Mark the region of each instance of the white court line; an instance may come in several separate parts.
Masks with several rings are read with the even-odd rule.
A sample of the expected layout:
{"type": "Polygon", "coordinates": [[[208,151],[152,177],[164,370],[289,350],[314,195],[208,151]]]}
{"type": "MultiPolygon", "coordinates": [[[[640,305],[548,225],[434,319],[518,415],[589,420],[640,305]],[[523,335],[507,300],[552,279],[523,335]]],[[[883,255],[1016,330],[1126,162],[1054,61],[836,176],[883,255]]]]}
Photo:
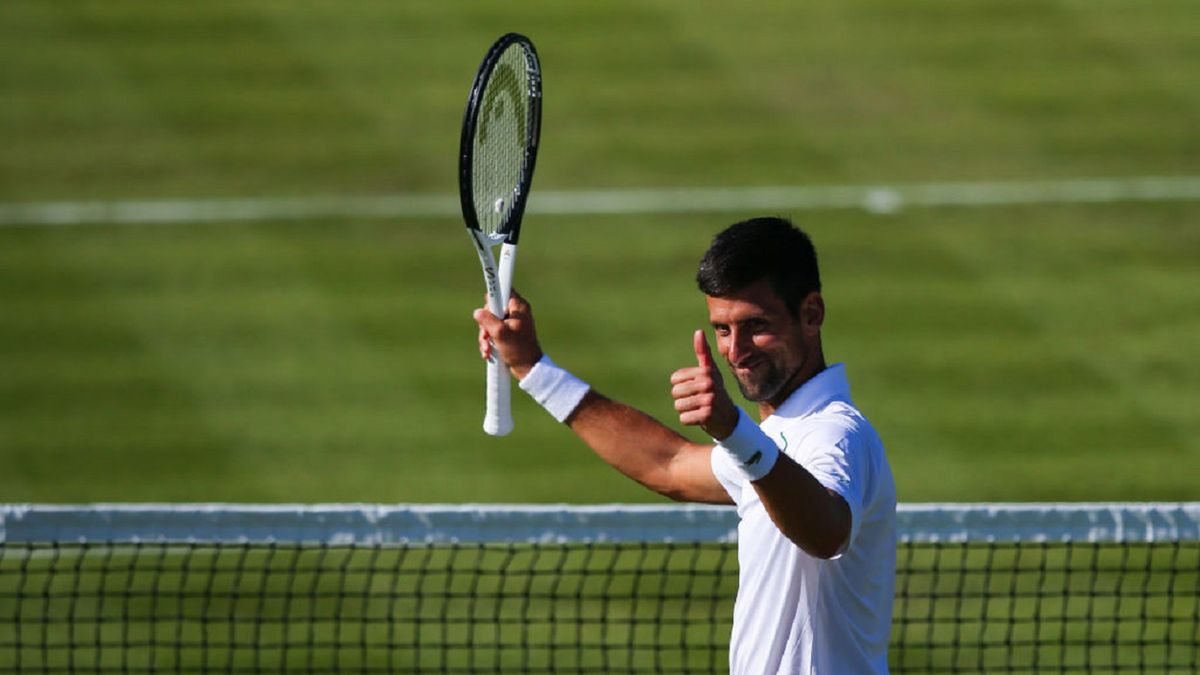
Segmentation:
{"type": "MultiPolygon", "coordinates": [[[[596,215],[754,211],[786,212],[802,210],[857,209],[885,215],[909,207],[966,206],[1182,201],[1200,201],[1200,176],[1180,176],[1026,181],[968,182],[825,186],[532,191],[527,213],[546,215],[596,215]]],[[[457,195],[392,195],[370,196],[153,200],[12,203],[0,205],[0,226],[62,226],[96,224],[189,223],[243,221],[278,221],[329,218],[440,218],[457,216],[460,212],[457,195]]]]}

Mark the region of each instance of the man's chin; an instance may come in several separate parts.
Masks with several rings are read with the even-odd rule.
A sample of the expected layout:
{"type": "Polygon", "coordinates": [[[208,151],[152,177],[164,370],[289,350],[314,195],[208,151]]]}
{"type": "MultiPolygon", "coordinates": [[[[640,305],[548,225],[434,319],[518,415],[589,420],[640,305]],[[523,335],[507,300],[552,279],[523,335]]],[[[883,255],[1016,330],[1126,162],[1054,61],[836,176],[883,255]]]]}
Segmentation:
{"type": "Polygon", "coordinates": [[[758,402],[766,400],[770,397],[768,392],[766,392],[764,387],[756,384],[748,385],[740,380],[737,383],[741,395],[746,399],[753,402],[758,402]]]}
{"type": "Polygon", "coordinates": [[[744,398],[752,402],[758,403],[772,400],[781,392],[788,382],[787,378],[778,376],[778,371],[772,371],[769,375],[774,373],[775,377],[765,377],[757,378],[751,382],[747,382],[735,377],[739,390],[744,398]]]}

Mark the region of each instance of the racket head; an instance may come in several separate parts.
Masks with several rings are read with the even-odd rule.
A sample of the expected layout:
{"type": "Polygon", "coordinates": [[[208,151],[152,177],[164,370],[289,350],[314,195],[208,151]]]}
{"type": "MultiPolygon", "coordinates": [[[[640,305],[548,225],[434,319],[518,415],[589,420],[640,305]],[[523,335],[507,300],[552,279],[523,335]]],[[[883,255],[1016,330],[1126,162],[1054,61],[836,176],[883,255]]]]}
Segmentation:
{"type": "Polygon", "coordinates": [[[472,84],[463,121],[459,160],[459,182],[462,213],[467,227],[479,232],[492,243],[516,244],[519,237],[520,225],[533,176],[540,134],[542,92],[540,63],[534,46],[528,38],[518,33],[508,33],[497,40],[485,55],[472,84]]]}

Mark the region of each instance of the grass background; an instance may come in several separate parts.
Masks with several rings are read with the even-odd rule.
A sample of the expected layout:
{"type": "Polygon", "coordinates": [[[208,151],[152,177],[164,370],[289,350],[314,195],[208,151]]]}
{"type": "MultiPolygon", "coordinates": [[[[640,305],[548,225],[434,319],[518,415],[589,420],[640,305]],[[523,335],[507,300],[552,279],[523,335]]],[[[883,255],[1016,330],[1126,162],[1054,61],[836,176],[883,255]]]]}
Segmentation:
{"type": "MultiPolygon", "coordinates": [[[[0,203],[124,199],[452,193],[461,110],[472,74],[489,42],[516,29],[536,40],[545,71],[545,117],[535,190],[562,189],[843,184],[847,183],[1200,175],[1200,30],[1191,0],[933,0],[731,4],[714,2],[424,3],[63,1],[9,0],[0,14],[0,203]]],[[[529,401],[516,396],[517,431],[500,440],[481,433],[483,380],[470,313],[482,294],[477,263],[456,219],[325,219],[298,222],[0,227],[0,497],[3,501],[598,502],[658,499],[612,471],[529,401]]],[[[1195,500],[1200,461],[1200,202],[911,209],[885,216],[853,211],[785,212],[812,233],[821,251],[828,307],[827,357],[848,363],[856,400],[884,435],[902,500],[1195,500]]],[[[547,351],[603,391],[673,422],[666,377],[691,359],[689,335],[705,322],[703,301],[689,280],[711,234],[744,214],[529,217],[517,272],[518,287],[533,300],[547,351]]]]}

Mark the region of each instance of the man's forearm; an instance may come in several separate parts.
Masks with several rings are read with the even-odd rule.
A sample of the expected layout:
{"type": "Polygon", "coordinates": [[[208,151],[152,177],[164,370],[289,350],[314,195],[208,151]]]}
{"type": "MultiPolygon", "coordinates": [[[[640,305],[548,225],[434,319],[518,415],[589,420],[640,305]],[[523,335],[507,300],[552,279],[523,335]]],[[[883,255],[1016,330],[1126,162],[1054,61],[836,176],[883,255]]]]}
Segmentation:
{"type": "Polygon", "coordinates": [[[824,486],[807,470],[782,453],[772,470],[760,479],[752,483],[773,522],[785,536],[807,553],[818,558],[830,558],[839,553],[851,531],[851,512],[844,499],[824,486]]]}
{"type": "Polygon", "coordinates": [[[694,443],[644,413],[598,394],[586,384],[548,359],[538,343],[531,307],[515,290],[510,298],[507,317],[501,320],[485,308],[478,308],[473,315],[480,328],[478,338],[481,357],[495,358],[495,349],[525,391],[557,420],[565,422],[604,460],[627,476],[657,492],[677,500],[727,504],[732,502],[712,471],[710,462],[712,446],[694,443]]]}

